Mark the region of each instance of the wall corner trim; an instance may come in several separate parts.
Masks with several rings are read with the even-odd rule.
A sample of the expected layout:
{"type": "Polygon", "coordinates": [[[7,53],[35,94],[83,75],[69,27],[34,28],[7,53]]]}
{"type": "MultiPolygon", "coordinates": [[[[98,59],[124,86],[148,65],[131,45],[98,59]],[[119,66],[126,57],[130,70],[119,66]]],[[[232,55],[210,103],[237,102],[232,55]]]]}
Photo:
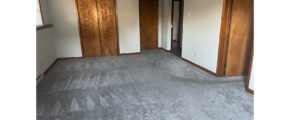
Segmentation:
{"type": "Polygon", "coordinates": [[[189,63],[197,67],[206,72],[215,76],[216,76],[216,73],[213,72],[201,66],[197,65],[197,64],[190,61],[182,57],[181,56],[182,61],[183,59],[184,61],[189,63]]]}
{"type": "Polygon", "coordinates": [[[251,94],[254,95],[254,91],[248,88],[246,88],[246,91],[251,94]]]}
{"type": "Polygon", "coordinates": [[[120,53],[119,56],[128,55],[133,55],[142,54],[140,52],[136,52],[134,53],[120,53]]]}
{"type": "Polygon", "coordinates": [[[58,60],[64,60],[77,59],[83,59],[85,57],[68,57],[66,58],[58,58],[58,60]]]}
{"type": "Polygon", "coordinates": [[[173,50],[167,50],[161,47],[157,48],[163,50],[166,52],[171,52],[173,50]]]}
{"type": "Polygon", "coordinates": [[[77,59],[81,59],[84,57],[70,57],[66,58],[58,58],[45,70],[44,75],[45,76],[49,71],[56,63],[58,60],[64,60],[77,59]]]}
{"type": "Polygon", "coordinates": [[[58,60],[58,57],[46,70],[44,73],[44,77],[49,71],[55,64],[58,60]]]}

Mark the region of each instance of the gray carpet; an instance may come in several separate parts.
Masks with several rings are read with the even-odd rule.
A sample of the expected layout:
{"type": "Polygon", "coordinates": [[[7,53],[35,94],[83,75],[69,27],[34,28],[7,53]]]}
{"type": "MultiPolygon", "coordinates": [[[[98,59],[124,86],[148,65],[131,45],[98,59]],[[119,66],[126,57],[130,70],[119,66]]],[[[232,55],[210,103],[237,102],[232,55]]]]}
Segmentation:
{"type": "Polygon", "coordinates": [[[43,81],[37,86],[37,120],[121,120],[135,120],[140,119],[161,120],[253,120],[253,96],[245,91],[246,77],[217,78],[195,67],[172,54],[161,50],[143,50],[140,55],[118,56],[79,59],[77,60],[64,60],[58,61],[45,77],[43,81]]]}

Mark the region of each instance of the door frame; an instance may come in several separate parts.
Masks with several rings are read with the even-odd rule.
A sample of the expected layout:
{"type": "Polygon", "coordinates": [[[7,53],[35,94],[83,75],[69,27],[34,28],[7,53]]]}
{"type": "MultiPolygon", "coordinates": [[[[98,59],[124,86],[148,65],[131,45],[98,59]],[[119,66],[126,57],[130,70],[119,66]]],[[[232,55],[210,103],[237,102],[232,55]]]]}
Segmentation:
{"type": "Polygon", "coordinates": [[[184,20],[180,18],[184,17],[183,16],[183,4],[184,0],[180,1],[182,0],[178,0],[179,2],[179,21],[178,25],[179,23],[178,30],[178,47],[181,48],[180,46],[181,38],[181,20],[184,20]]]}
{"type": "MultiPolygon", "coordinates": [[[[76,15],[77,19],[78,27],[79,34],[81,47],[82,54],[82,58],[85,58],[84,53],[83,39],[81,31],[81,27],[80,22],[79,13],[78,0],[75,0],[76,11],[76,15]]],[[[117,43],[117,55],[120,55],[120,51],[119,40],[119,30],[118,21],[118,17],[117,13],[118,15],[117,6],[117,2],[118,1],[114,0],[115,12],[115,17],[116,27],[117,43]]]]}
{"type": "Polygon", "coordinates": [[[223,3],[222,16],[220,32],[219,44],[218,53],[217,67],[216,72],[216,77],[223,77],[224,75],[226,58],[227,48],[227,44],[229,37],[231,15],[232,10],[232,6],[233,0],[224,0],[223,3]]]}
{"type": "Polygon", "coordinates": [[[173,39],[173,35],[174,23],[175,25],[174,20],[174,1],[179,1],[179,16],[178,20],[179,18],[178,25],[178,46],[176,46],[180,48],[181,31],[181,14],[183,14],[181,10],[183,9],[182,6],[181,2],[183,1],[179,0],[172,0],[172,6],[171,4],[172,9],[171,14],[171,26],[172,24],[171,31],[171,52],[173,52],[173,41],[174,43],[173,39]]]}
{"type": "Polygon", "coordinates": [[[115,17],[116,27],[117,41],[117,55],[120,55],[120,51],[119,38],[119,31],[118,18],[118,13],[117,4],[117,0],[114,0],[115,10],[115,17]]]}
{"type": "MultiPolygon", "coordinates": [[[[156,0],[158,1],[157,12],[158,13],[157,16],[158,20],[157,21],[158,25],[157,23],[157,42],[156,40],[157,48],[155,49],[159,49],[158,45],[159,41],[159,6],[160,8],[159,3],[160,0],[156,0]]],[[[138,0],[138,3],[139,7],[138,5],[139,9],[139,26],[140,40],[140,52],[141,50],[141,24],[140,20],[141,22],[140,13],[140,1],[142,0],[138,0]]]]}
{"type": "MultiPolygon", "coordinates": [[[[171,8],[172,6],[171,13],[171,52],[173,52],[173,41],[174,43],[173,38],[173,34],[174,20],[174,1],[176,0],[172,0],[171,8]]],[[[177,0],[177,1],[178,1],[179,0],[177,0]]]]}

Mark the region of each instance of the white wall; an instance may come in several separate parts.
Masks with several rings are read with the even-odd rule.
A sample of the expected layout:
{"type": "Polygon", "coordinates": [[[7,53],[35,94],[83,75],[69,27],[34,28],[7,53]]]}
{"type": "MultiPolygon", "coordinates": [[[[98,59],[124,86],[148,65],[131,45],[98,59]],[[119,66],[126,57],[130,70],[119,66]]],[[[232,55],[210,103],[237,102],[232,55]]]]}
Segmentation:
{"type": "MultiPolygon", "coordinates": [[[[36,65],[37,67],[36,74],[41,73],[43,73],[57,58],[54,41],[53,38],[52,32],[52,28],[45,28],[47,29],[37,30],[36,33],[36,44],[37,54],[36,59],[37,57],[36,65]],[[41,63],[42,61],[43,65],[41,63]]],[[[47,5],[45,0],[41,0],[40,2],[42,10],[42,13],[44,24],[49,24],[49,20],[48,19],[49,17],[47,13],[47,5]]]]}
{"type": "Polygon", "coordinates": [[[139,14],[139,0],[117,0],[117,9],[118,15],[119,35],[119,43],[121,50],[120,48],[120,53],[129,53],[140,52],[140,33],[139,14]]]}
{"type": "Polygon", "coordinates": [[[184,8],[183,31],[182,53],[182,57],[207,69],[215,73],[216,73],[218,51],[221,20],[223,0],[184,0],[184,8]],[[189,11],[192,15],[187,15],[189,11]],[[196,53],[196,57],[194,57],[194,53],[196,53]]]}
{"type": "Polygon", "coordinates": [[[173,39],[178,41],[178,34],[179,20],[179,6],[180,2],[178,1],[174,1],[174,9],[172,10],[174,10],[173,14],[174,20],[173,18],[174,23],[173,30],[173,39]]]}
{"type": "Polygon", "coordinates": [[[54,41],[52,35],[52,28],[48,28],[44,29],[35,31],[37,32],[37,38],[36,36],[37,44],[37,64],[36,62],[37,69],[37,73],[35,74],[42,73],[57,59],[57,58],[56,54],[54,41]],[[43,65],[42,67],[41,63],[42,61],[43,65]]]}
{"type": "MultiPolygon", "coordinates": [[[[58,58],[71,57],[82,57],[80,40],[78,28],[78,23],[76,14],[77,14],[75,3],[75,0],[45,0],[48,4],[48,13],[50,17],[49,21],[55,26],[52,29],[55,42],[56,50],[58,58]]],[[[117,5],[119,32],[119,37],[120,53],[132,53],[140,51],[140,41],[139,8],[139,0],[117,0],[117,5]]],[[[161,30],[161,7],[159,7],[159,17],[158,42],[158,46],[161,47],[162,43],[161,44],[162,39],[161,30]]],[[[159,1],[159,5],[161,5],[161,1],[159,1]]]]}
{"type": "Polygon", "coordinates": [[[171,50],[171,18],[172,4],[172,0],[159,0],[162,1],[161,6],[162,10],[161,8],[161,18],[162,16],[161,21],[162,21],[161,24],[161,47],[167,50],[171,50]]]}
{"type": "Polygon", "coordinates": [[[254,90],[254,57],[253,60],[252,67],[250,80],[249,87],[251,90],[254,90]]]}
{"type": "Polygon", "coordinates": [[[82,57],[80,38],[78,28],[78,23],[76,13],[77,13],[76,9],[75,0],[45,0],[48,4],[49,21],[54,25],[52,29],[56,48],[57,56],[58,58],[73,57],[82,57]]]}

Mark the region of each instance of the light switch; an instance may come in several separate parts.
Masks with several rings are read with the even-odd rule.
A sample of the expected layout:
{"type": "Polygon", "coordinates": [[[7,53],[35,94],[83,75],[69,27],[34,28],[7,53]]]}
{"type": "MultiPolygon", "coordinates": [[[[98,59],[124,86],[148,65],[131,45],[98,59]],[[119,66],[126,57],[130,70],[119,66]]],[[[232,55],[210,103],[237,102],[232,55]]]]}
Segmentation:
{"type": "Polygon", "coordinates": [[[188,15],[190,15],[190,11],[188,11],[188,15]]]}

